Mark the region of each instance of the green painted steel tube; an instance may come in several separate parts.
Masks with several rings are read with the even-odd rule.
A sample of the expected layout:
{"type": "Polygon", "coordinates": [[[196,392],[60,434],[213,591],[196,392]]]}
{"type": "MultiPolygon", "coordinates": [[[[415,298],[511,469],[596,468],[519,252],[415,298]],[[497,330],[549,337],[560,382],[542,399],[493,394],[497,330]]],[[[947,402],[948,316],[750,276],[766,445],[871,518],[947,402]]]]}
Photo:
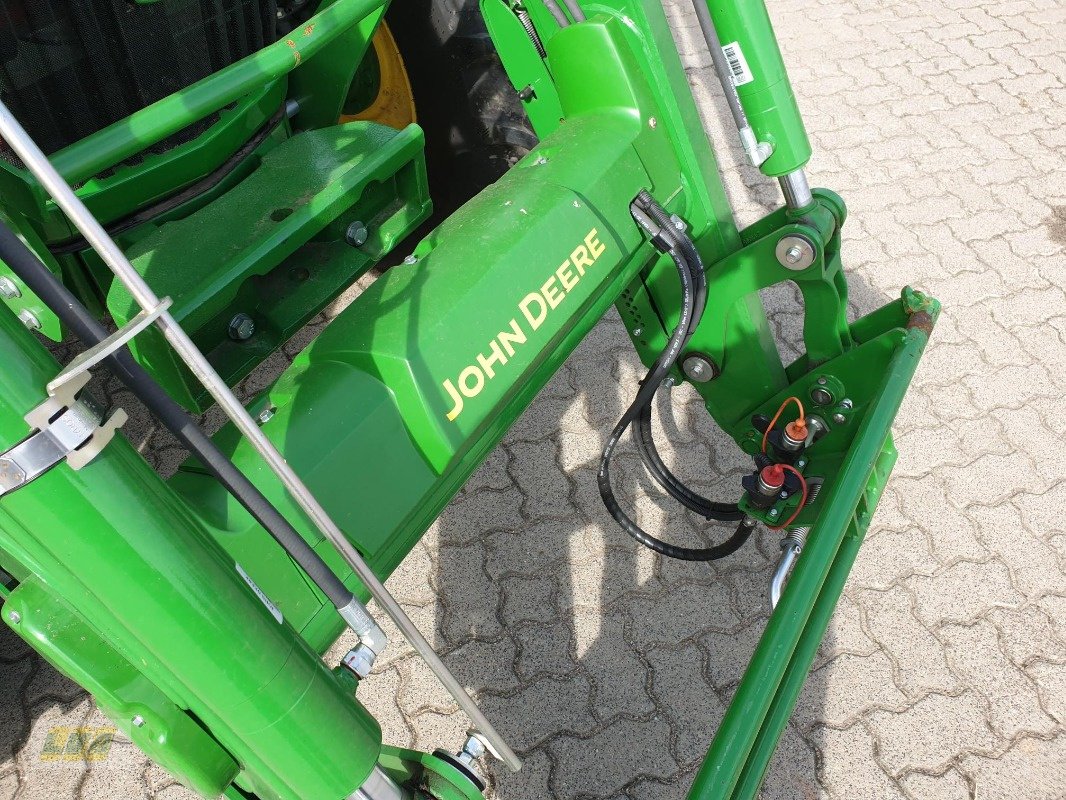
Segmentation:
{"type": "Polygon", "coordinates": [[[734,798],[754,798],[757,794],[781,735],[790,717],[835,610],[848,576],[864,539],[864,531],[846,537],[841,545],[782,681],[745,765],[733,795],[734,798]]]}
{"type": "Polygon", "coordinates": [[[811,147],[766,7],[763,0],[694,0],[707,3],[717,32],[733,73],[737,92],[746,115],[758,141],[773,145],[773,153],[759,168],[768,176],[778,177],[802,168],[810,159],[811,147]]]}
{"type": "Polygon", "coordinates": [[[53,164],[69,183],[79,183],[137,153],[225,106],[253,90],[294,70],[347,30],[383,6],[386,0],[336,0],[287,37],[131,115],[60,151],[52,157],[53,164]]]}
{"type": "MultiPolygon", "coordinates": [[[[344,689],[321,660],[288,624],[267,607],[189,510],[120,435],[80,472],[62,463],[29,484],[0,498],[0,548],[83,614],[89,625],[177,703],[195,714],[247,772],[257,795],[281,800],[342,800],[360,787],[376,764],[381,738],[379,725],[344,689]]],[[[42,401],[45,383],[57,374],[59,366],[7,308],[0,308],[0,448],[5,449],[28,434],[23,415],[42,401]]],[[[141,713],[149,736],[166,737],[167,720],[147,706],[141,713]]],[[[19,618],[3,617],[17,632],[24,623],[32,629],[32,607],[19,618]]]]}
{"type": "MultiPolygon", "coordinates": [[[[826,498],[824,510],[793,573],[778,608],[774,611],[688,795],[691,800],[719,800],[731,797],[743,771],[807,626],[813,624],[812,614],[855,511],[928,340],[928,329],[924,324],[911,324],[888,368],[879,396],[864,418],[840,470],[838,480],[826,498]]],[[[914,314],[911,323],[920,316],[928,320],[928,314],[914,314]]],[[[773,748],[777,738],[762,745],[773,748]]]]}

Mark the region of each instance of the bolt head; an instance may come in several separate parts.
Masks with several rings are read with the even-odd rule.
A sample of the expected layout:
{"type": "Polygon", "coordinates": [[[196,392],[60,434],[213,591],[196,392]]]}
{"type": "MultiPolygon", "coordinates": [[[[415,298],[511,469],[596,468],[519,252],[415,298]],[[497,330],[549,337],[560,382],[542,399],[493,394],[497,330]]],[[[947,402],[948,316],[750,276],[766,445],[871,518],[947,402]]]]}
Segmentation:
{"type": "Polygon", "coordinates": [[[648,121],[649,127],[653,129],[657,127],[658,123],[656,117],[650,117],[648,121]]]}
{"type": "Polygon", "coordinates": [[[802,249],[798,246],[792,246],[786,251],[785,258],[788,263],[795,264],[801,260],[803,253],[802,249]]]}
{"type": "Polygon", "coordinates": [[[15,611],[11,611],[8,616],[9,620],[14,624],[19,624],[21,621],[21,615],[15,611]]]}
{"type": "Polygon", "coordinates": [[[686,376],[694,382],[703,383],[713,380],[719,374],[716,365],[704,356],[696,354],[693,354],[686,357],[682,363],[682,369],[686,376]]]}
{"type": "Polygon", "coordinates": [[[541,155],[536,158],[534,163],[537,165],[543,165],[548,163],[547,157],[541,155]]]}
{"type": "Polygon", "coordinates": [[[27,309],[24,309],[19,312],[18,317],[27,328],[31,330],[36,331],[41,329],[41,322],[35,314],[27,309]]]}
{"type": "Polygon", "coordinates": [[[832,420],[835,424],[839,425],[843,425],[847,423],[847,417],[843,414],[837,413],[833,415],[832,420]]]}
{"type": "Polygon", "coordinates": [[[473,759],[478,759],[485,755],[487,751],[483,742],[476,736],[469,736],[462,749],[462,753],[468,755],[473,759]]]}
{"type": "Polygon", "coordinates": [[[236,341],[246,341],[254,335],[256,328],[254,320],[247,314],[242,312],[234,316],[230,321],[228,330],[230,338],[236,341]]]}
{"type": "Polygon", "coordinates": [[[366,225],[361,221],[354,221],[348,227],[345,235],[345,239],[348,244],[353,247],[359,247],[366,243],[368,236],[368,230],[366,225]]]}
{"type": "Polygon", "coordinates": [[[0,297],[7,299],[18,299],[21,295],[21,291],[15,283],[6,277],[0,277],[0,297]]]}
{"type": "Polygon", "coordinates": [[[634,329],[633,328],[632,334],[634,337],[638,337],[642,335],[644,331],[642,327],[638,327],[634,329]]]}
{"type": "Polygon", "coordinates": [[[403,263],[406,265],[412,265],[418,262],[417,257],[412,254],[404,258],[403,263]]]}
{"type": "Polygon", "coordinates": [[[267,407],[258,414],[257,419],[260,424],[264,424],[270,420],[275,415],[276,411],[273,407],[267,407]]]}
{"type": "Polygon", "coordinates": [[[772,517],[776,517],[778,514],[778,510],[775,508],[769,510],[768,516],[772,517]]]}
{"type": "Polygon", "coordinates": [[[139,728],[145,726],[145,719],[140,715],[136,715],[131,719],[133,726],[139,728]]]}

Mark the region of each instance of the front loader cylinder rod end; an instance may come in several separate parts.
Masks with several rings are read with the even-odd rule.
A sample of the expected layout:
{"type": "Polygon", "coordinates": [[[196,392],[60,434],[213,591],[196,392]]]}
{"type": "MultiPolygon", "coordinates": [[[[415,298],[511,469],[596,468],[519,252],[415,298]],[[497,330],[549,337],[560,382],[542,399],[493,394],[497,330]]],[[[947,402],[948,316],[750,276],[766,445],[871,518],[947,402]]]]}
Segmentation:
{"type": "Polygon", "coordinates": [[[411,794],[394,781],[380,766],[375,765],[370,774],[361,787],[349,796],[346,800],[410,800],[411,794]]]}
{"type": "Polygon", "coordinates": [[[787,207],[794,210],[800,210],[805,209],[812,205],[814,201],[805,173],[801,168],[780,177],[779,181],[787,207]]]}

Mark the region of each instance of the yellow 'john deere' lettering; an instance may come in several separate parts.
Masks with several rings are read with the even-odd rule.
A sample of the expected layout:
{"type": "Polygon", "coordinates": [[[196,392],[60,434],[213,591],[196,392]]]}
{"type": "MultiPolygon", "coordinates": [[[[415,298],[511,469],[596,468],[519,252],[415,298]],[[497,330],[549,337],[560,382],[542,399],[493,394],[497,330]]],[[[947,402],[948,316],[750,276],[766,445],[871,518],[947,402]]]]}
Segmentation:
{"type": "Polygon", "coordinates": [[[441,384],[454,406],[446,414],[448,421],[454,421],[464,409],[465,399],[475,398],[516,353],[518,347],[527,343],[530,335],[538,330],[551,312],[559,307],[578,284],[588,268],[593,266],[606,249],[606,245],[600,242],[597,229],[593,228],[562,264],[536,290],[529,293],[519,301],[516,315],[510,319],[504,329],[491,339],[484,351],[478,353],[471,363],[460,371],[455,380],[447,379],[441,384]]]}

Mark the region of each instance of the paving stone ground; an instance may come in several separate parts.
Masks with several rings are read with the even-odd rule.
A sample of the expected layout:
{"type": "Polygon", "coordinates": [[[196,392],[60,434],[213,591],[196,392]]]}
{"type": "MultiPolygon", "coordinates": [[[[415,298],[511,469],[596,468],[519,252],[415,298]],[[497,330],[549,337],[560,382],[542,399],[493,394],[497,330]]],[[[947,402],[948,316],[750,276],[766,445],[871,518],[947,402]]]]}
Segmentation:
{"type": "MultiPolygon", "coordinates": [[[[851,213],[843,234],[853,313],[872,311],[910,282],[940,297],[946,310],[894,428],[901,457],[763,789],[766,798],[1062,798],[1066,796],[1066,476],[1062,463],[1066,413],[1066,11],[1060,0],[771,0],[771,9],[815,149],[809,175],[844,195],[851,213]]],[[[496,798],[682,798],[767,618],[766,589],[778,542],[766,531],[736,557],[712,566],[666,562],[638,548],[610,522],[596,494],[594,474],[603,437],[629,399],[641,370],[613,313],[597,328],[390,580],[390,586],[527,762],[521,775],[493,774],[490,789],[496,798]]],[[[0,632],[0,799],[191,798],[121,739],[102,763],[43,763],[39,754],[54,725],[105,724],[88,697],[0,632]]],[[[468,723],[403,643],[393,645],[361,695],[381,720],[388,742],[429,748],[458,746],[468,723]]],[[[777,187],[740,162],[689,4],[670,0],[667,11],[741,222],[750,222],[778,203],[777,187]]],[[[677,471],[708,491],[729,492],[744,462],[710,426],[691,390],[679,389],[661,410],[660,436],[677,471]]],[[[698,541],[699,525],[657,498],[627,446],[618,457],[618,486],[632,486],[642,525],[680,541],[698,541]]],[[[796,295],[786,289],[766,296],[781,346],[794,355],[799,335],[796,295]]],[[[163,435],[143,423],[130,429],[151,459],[168,472],[183,456],[163,435]]]]}

